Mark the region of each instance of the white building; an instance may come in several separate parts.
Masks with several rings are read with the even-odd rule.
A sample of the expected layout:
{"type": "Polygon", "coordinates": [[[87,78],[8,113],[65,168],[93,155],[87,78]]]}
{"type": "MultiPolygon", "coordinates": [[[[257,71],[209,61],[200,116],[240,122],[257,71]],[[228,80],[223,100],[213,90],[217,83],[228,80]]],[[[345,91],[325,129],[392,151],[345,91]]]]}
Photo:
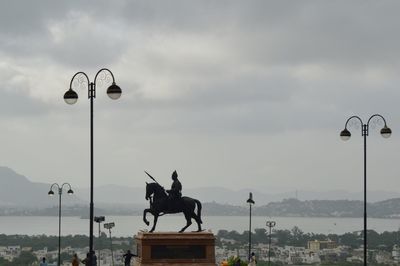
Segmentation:
{"type": "Polygon", "coordinates": [[[394,261],[394,262],[399,263],[400,263],[400,246],[398,245],[394,245],[393,248],[392,253],[392,257],[394,261]]]}

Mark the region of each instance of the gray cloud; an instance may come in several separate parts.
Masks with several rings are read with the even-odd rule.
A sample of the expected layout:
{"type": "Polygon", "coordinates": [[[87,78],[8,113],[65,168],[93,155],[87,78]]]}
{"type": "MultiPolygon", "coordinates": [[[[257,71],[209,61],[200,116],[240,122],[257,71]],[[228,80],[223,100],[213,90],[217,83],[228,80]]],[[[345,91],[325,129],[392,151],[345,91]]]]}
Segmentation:
{"type": "MultiPolygon", "coordinates": [[[[308,189],[315,185],[316,189],[347,188],[358,191],[360,185],[353,177],[359,175],[357,158],[360,147],[356,140],[347,145],[339,144],[338,134],[350,114],[365,116],[378,112],[386,116],[396,133],[399,129],[397,116],[399,53],[399,32],[398,2],[352,1],[317,2],[313,1],[254,1],[250,3],[239,1],[120,1],[65,1],[61,3],[50,1],[16,1],[0,3],[0,77],[4,81],[0,88],[2,94],[0,111],[6,136],[2,154],[5,164],[39,181],[50,183],[55,176],[68,178],[80,185],[86,185],[88,149],[88,107],[85,89],[79,90],[79,102],[74,106],[67,106],[61,99],[74,72],[84,70],[91,79],[99,68],[108,67],[114,72],[117,82],[124,91],[119,101],[110,101],[105,94],[106,87],[99,87],[95,104],[96,176],[98,184],[113,182],[134,185],[142,183],[143,168],[166,174],[173,168],[182,169],[186,186],[205,186],[212,182],[217,185],[237,188],[254,185],[267,189],[271,187],[308,189]],[[15,152],[14,142],[25,153],[15,152]]],[[[394,135],[389,145],[373,140],[371,156],[372,175],[382,173],[384,182],[371,181],[378,189],[391,189],[398,181],[395,161],[398,138],[394,135]],[[391,155],[386,162],[381,159],[387,152],[391,155]]]]}

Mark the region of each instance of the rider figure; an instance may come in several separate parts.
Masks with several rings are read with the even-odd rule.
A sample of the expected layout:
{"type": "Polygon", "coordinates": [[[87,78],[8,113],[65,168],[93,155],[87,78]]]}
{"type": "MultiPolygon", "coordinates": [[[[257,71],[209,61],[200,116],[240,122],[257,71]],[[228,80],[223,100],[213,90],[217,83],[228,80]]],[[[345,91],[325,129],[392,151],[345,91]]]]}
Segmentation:
{"type": "Polygon", "coordinates": [[[168,193],[168,197],[170,205],[176,207],[178,202],[181,198],[182,196],[181,192],[182,188],[182,186],[179,180],[178,179],[178,175],[176,171],[173,171],[171,179],[172,177],[173,182],[171,186],[171,189],[166,191],[168,193]]]}

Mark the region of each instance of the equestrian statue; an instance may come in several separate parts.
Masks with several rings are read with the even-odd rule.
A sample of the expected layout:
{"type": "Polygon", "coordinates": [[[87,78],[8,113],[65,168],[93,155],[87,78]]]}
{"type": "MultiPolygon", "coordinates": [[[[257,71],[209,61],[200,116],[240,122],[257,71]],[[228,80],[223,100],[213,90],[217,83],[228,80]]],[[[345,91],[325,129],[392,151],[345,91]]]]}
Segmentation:
{"type": "Polygon", "coordinates": [[[146,190],[145,199],[150,201],[150,208],[144,210],[143,215],[143,221],[148,226],[150,224],[146,217],[147,213],[151,213],[154,217],[153,225],[150,232],[154,231],[157,223],[158,217],[167,214],[180,213],[181,211],[184,215],[186,220],[186,225],[178,232],[184,232],[192,223],[191,219],[194,219],[198,226],[198,232],[202,231],[201,224],[202,224],[201,215],[201,210],[202,206],[199,200],[184,196],[182,198],[182,185],[178,179],[178,175],[175,170],[172,174],[172,178],[173,182],[170,190],[165,190],[150,174],[145,171],[145,173],[155,182],[149,183],[146,182],[146,190]],[[197,206],[197,213],[194,212],[197,206]]]}

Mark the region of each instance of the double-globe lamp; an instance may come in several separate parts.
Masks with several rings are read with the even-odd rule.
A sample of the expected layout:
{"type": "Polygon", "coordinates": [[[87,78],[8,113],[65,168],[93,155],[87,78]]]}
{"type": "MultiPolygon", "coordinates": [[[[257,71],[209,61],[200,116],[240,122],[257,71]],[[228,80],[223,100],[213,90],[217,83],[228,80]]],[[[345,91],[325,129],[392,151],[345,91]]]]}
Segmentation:
{"type": "Polygon", "coordinates": [[[364,260],[363,262],[365,266],[367,265],[367,242],[368,244],[367,237],[367,154],[366,150],[367,144],[367,137],[369,134],[369,128],[371,121],[382,120],[384,124],[383,128],[379,131],[383,138],[388,138],[391,136],[392,130],[388,127],[385,119],[382,115],[378,114],[373,114],[368,120],[365,124],[359,116],[352,116],[348,118],[345,124],[345,128],[340,132],[340,136],[342,140],[346,141],[351,138],[351,134],[347,127],[349,123],[353,119],[361,123],[361,134],[363,138],[364,146],[364,203],[364,213],[363,218],[364,222],[363,235],[363,242],[364,260]]]}
{"type": "MultiPolygon", "coordinates": [[[[383,128],[380,131],[381,136],[385,138],[389,138],[391,136],[392,130],[385,124],[383,128]]],[[[351,137],[351,133],[346,127],[340,134],[341,139],[344,141],[346,141],[350,139],[351,137]]],[[[363,134],[362,136],[364,136],[363,134]]]]}
{"type": "MultiPolygon", "coordinates": [[[[117,85],[116,86],[115,81],[113,81],[112,85],[108,87],[107,91],[107,95],[112,99],[115,100],[119,99],[122,93],[122,92],[121,88],[117,85]]],[[[71,105],[76,103],[78,99],[78,94],[73,90],[71,86],[72,85],[72,81],[71,79],[71,84],[69,90],[65,92],[64,97],[64,99],[66,103],[71,105]]]]}
{"type": "Polygon", "coordinates": [[[78,99],[78,94],[73,90],[72,86],[76,77],[79,87],[87,83],[88,95],[88,99],[90,99],[90,176],[90,216],[89,243],[89,247],[90,261],[93,261],[93,256],[94,252],[93,247],[93,232],[94,210],[93,198],[94,176],[94,157],[93,146],[94,148],[93,139],[93,133],[94,129],[93,124],[93,106],[94,98],[96,98],[96,83],[99,76],[102,85],[103,84],[110,81],[109,77],[110,75],[112,79],[112,83],[107,90],[107,94],[111,99],[115,100],[121,97],[122,91],[120,87],[115,83],[115,79],[113,74],[110,70],[106,68],[101,68],[96,74],[93,82],[90,81],[86,73],[82,72],[78,72],[71,78],[69,89],[65,92],[64,97],[65,102],[70,105],[75,104],[78,99]],[[102,73],[101,77],[98,75],[102,73]]]}
{"type": "MultiPolygon", "coordinates": [[[[50,190],[48,193],[48,195],[51,197],[55,195],[53,194],[55,194],[53,190],[50,190]]],[[[72,189],[70,188],[67,192],[68,195],[72,195],[74,193],[72,189]]]]}
{"type": "Polygon", "coordinates": [[[72,195],[74,193],[69,183],[63,183],[61,186],[56,183],[55,183],[53,184],[52,184],[48,193],[49,196],[51,197],[55,195],[54,190],[53,192],[53,187],[55,187],[58,189],[59,199],[59,227],[58,246],[58,265],[60,266],[61,264],[61,221],[61,197],[63,190],[64,186],[68,186],[69,188],[67,192],[68,195],[72,195]]]}

